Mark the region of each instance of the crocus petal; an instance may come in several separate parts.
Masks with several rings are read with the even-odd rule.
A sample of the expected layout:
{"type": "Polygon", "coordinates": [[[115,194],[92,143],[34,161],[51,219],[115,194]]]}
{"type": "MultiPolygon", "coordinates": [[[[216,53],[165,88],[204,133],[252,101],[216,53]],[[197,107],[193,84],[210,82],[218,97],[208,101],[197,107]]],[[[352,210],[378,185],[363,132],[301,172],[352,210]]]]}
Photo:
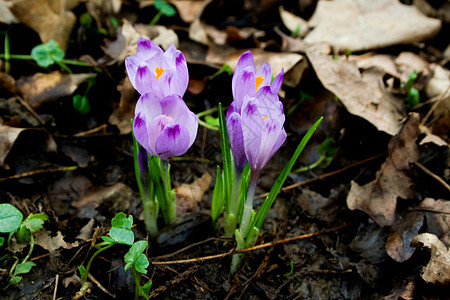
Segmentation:
{"type": "Polygon", "coordinates": [[[259,102],[256,98],[252,98],[247,95],[246,94],[242,108],[241,114],[242,122],[242,128],[244,144],[245,151],[248,162],[249,161],[252,168],[255,164],[258,158],[261,141],[261,124],[260,122],[262,118],[260,113],[258,109],[259,102]]]}
{"type": "Polygon", "coordinates": [[[282,103],[279,100],[278,94],[273,92],[269,86],[265,86],[260,89],[254,96],[259,100],[260,103],[258,107],[260,112],[262,116],[270,119],[283,120],[284,123],[284,116],[282,103]]]}
{"type": "Polygon", "coordinates": [[[255,92],[255,86],[256,86],[254,69],[247,67],[238,75],[232,78],[238,78],[238,80],[235,84],[235,88],[233,89],[233,93],[234,101],[236,101],[236,107],[239,111],[241,109],[244,99],[245,95],[253,96],[255,92]]]}
{"type": "Polygon", "coordinates": [[[261,88],[265,86],[269,86],[271,82],[271,75],[272,77],[271,67],[268,63],[264,63],[257,71],[256,73],[256,77],[262,76],[263,77],[263,81],[262,82],[259,86],[259,88],[261,88]]]}
{"type": "Polygon", "coordinates": [[[148,151],[152,156],[158,155],[156,149],[156,143],[158,138],[161,134],[166,126],[168,126],[175,123],[175,121],[171,118],[167,116],[161,115],[150,121],[147,127],[148,141],[148,151]]]}
{"type": "Polygon", "coordinates": [[[139,113],[135,115],[133,122],[133,133],[138,143],[142,146],[148,151],[150,152],[149,144],[147,127],[147,123],[148,123],[144,114],[143,113],[139,113]]]}
{"type": "Polygon", "coordinates": [[[233,112],[228,116],[226,121],[228,136],[229,136],[230,146],[236,167],[239,172],[241,173],[247,162],[247,158],[245,154],[244,143],[244,139],[243,135],[241,121],[242,123],[241,116],[237,112],[233,112]]]}
{"type": "Polygon", "coordinates": [[[243,54],[242,54],[238,61],[232,80],[232,91],[234,96],[237,88],[236,85],[241,79],[241,73],[246,69],[249,67],[254,71],[255,70],[255,66],[252,53],[251,51],[247,51],[243,54]]]}
{"type": "Polygon", "coordinates": [[[146,186],[146,179],[148,172],[148,156],[147,152],[145,148],[141,146],[139,146],[138,155],[138,161],[140,173],[140,178],[142,185],[146,186]]]}
{"type": "Polygon", "coordinates": [[[145,115],[147,120],[151,120],[150,121],[154,119],[158,116],[162,114],[161,102],[157,96],[153,93],[146,93],[142,95],[141,95],[136,104],[135,111],[135,115],[137,115],[141,113],[145,115]]]}
{"type": "Polygon", "coordinates": [[[278,92],[282,84],[283,79],[284,75],[284,69],[282,69],[280,73],[275,77],[271,85],[271,89],[274,93],[278,94],[278,92]]]}
{"type": "Polygon", "coordinates": [[[137,71],[135,77],[135,89],[141,94],[152,91],[160,96],[160,89],[159,89],[155,75],[152,73],[147,65],[142,65],[137,68],[137,71]]]}
{"type": "Polygon", "coordinates": [[[284,128],[282,128],[281,132],[280,132],[276,141],[274,145],[273,146],[272,150],[270,152],[269,156],[269,160],[281,146],[285,141],[287,136],[286,132],[284,128]]]}
{"type": "Polygon", "coordinates": [[[189,134],[186,128],[182,127],[180,124],[175,123],[166,125],[164,129],[159,136],[156,141],[156,146],[155,148],[158,156],[162,159],[167,159],[174,156],[178,156],[184,154],[189,148],[189,134]]]}
{"type": "Polygon", "coordinates": [[[255,168],[261,170],[266,164],[271,157],[272,151],[274,147],[278,140],[278,138],[283,127],[284,119],[282,123],[281,121],[274,119],[264,119],[260,125],[262,127],[261,140],[261,144],[257,159],[255,163],[255,168]]]}
{"type": "Polygon", "coordinates": [[[125,58],[125,64],[128,76],[131,83],[134,88],[136,89],[135,83],[135,79],[138,67],[142,65],[145,65],[145,62],[135,56],[132,56],[125,58]]]}
{"type": "Polygon", "coordinates": [[[198,127],[198,119],[197,115],[191,112],[181,97],[177,95],[171,95],[161,100],[162,114],[170,115],[175,121],[183,127],[187,129],[190,138],[189,147],[193,144],[197,135],[198,127]]]}
{"type": "Polygon", "coordinates": [[[154,56],[158,55],[163,53],[162,49],[156,44],[149,40],[144,38],[139,38],[137,44],[137,49],[136,56],[141,59],[145,61],[151,60],[154,56]]]}

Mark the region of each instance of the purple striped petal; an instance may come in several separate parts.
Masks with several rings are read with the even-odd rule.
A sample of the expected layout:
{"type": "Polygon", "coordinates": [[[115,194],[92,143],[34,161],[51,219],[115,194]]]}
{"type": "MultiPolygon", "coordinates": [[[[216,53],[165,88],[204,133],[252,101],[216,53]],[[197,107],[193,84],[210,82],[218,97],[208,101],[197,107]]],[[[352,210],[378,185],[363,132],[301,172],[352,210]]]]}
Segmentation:
{"type": "Polygon", "coordinates": [[[141,96],[138,100],[135,107],[135,115],[137,115],[141,113],[145,115],[147,120],[152,120],[158,116],[162,114],[161,102],[157,96],[153,93],[146,93],[142,95],[141,96]]]}
{"type": "Polygon", "coordinates": [[[156,141],[156,146],[155,148],[158,156],[162,159],[169,159],[170,157],[177,156],[184,154],[189,148],[189,134],[187,129],[175,123],[166,125],[164,129],[159,136],[156,141]]]}
{"type": "Polygon", "coordinates": [[[138,67],[142,65],[145,65],[145,62],[135,56],[132,56],[125,58],[125,64],[128,76],[131,83],[136,90],[135,79],[138,67]]]}
{"type": "Polygon", "coordinates": [[[246,67],[240,74],[233,77],[238,79],[235,84],[235,88],[233,90],[233,96],[236,103],[236,109],[239,110],[241,109],[244,99],[245,95],[253,96],[255,92],[255,75],[254,70],[250,67],[246,67]]]}
{"type": "Polygon", "coordinates": [[[278,94],[273,92],[269,86],[265,86],[258,91],[255,96],[260,102],[258,107],[262,117],[271,117],[269,118],[280,120],[284,123],[285,116],[284,116],[282,103],[279,100],[278,94]]]}
{"type": "Polygon", "coordinates": [[[186,128],[189,134],[189,148],[193,143],[197,135],[198,127],[198,119],[197,115],[190,111],[185,103],[182,98],[177,95],[171,95],[161,100],[162,114],[170,115],[173,118],[175,122],[186,128]]]}
{"type": "Polygon", "coordinates": [[[142,65],[137,68],[137,71],[135,77],[135,89],[141,94],[152,91],[153,90],[157,87],[155,75],[152,73],[147,65],[142,65]]]}
{"type": "Polygon", "coordinates": [[[262,131],[260,122],[262,118],[260,113],[258,109],[259,102],[256,98],[252,98],[246,95],[242,108],[241,115],[241,120],[244,144],[245,151],[248,162],[249,161],[252,168],[255,166],[259,154],[259,150],[261,145],[261,137],[262,131]]]}
{"type": "MultiPolygon", "coordinates": [[[[276,141],[271,151],[270,152],[269,156],[269,160],[282,145],[285,142],[287,135],[284,128],[282,128],[281,132],[280,132],[276,141]]],[[[283,125],[282,123],[281,126],[283,125]]]]}
{"type": "MultiPolygon", "coordinates": [[[[251,51],[247,51],[243,54],[242,54],[238,61],[232,80],[232,88],[233,96],[234,96],[238,89],[237,84],[241,79],[242,78],[242,74],[248,67],[249,69],[255,71],[255,66],[252,53],[251,51]]],[[[240,100],[243,101],[243,98],[240,100]]],[[[236,96],[234,99],[236,100],[236,96]]]]}
{"type": "Polygon", "coordinates": [[[280,73],[275,77],[271,85],[271,89],[274,93],[278,94],[279,90],[281,87],[284,76],[284,69],[282,69],[280,73]]]}
{"type": "Polygon", "coordinates": [[[229,136],[230,146],[234,160],[236,168],[241,173],[247,162],[247,158],[245,153],[243,131],[242,133],[241,116],[236,112],[232,112],[227,118],[227,123],[226,121],[228,136],[229,136]]]}
{"type": "Polygon", "coordinates": [[[166,126],[172,125],[176,122],[170,117],[162,115],[161,115],[151,121],[148,126],[148,150],[150,154],[154,156],[159,154],[158,153],[156,149],[156,144],[157,140],[164,130],[166,126]]]}
{"type": "Polygon", "coordinates": [[[150,152],[148,135],[147,126],[147,120],[144,114],[142,113],[137,113],[133,121],[133,133],[138,143],[142,146],[148,151],[150,152]]]}
{"type": "Polygon", "coordinates": [[[273,150],[278,141],[281,132],[283,128],[283,123],[275,119],[267,118],[263,120],[261,125],[263,129],[261,135],[261,146],[259,152],[258,157],[255,164],[258,169],[260,170],[265,167],[266,164],[278,148],[274,152],[273,150]]]}
{"type": "Polygon", "coordinates": [[[154,57],[159,54],[163,53],[162,49],[156,44],[149,40],[144,38],[139,38],[137,44],[137,49],[136,56],[141,59],[145,61],[151,60],[154,57]]]}

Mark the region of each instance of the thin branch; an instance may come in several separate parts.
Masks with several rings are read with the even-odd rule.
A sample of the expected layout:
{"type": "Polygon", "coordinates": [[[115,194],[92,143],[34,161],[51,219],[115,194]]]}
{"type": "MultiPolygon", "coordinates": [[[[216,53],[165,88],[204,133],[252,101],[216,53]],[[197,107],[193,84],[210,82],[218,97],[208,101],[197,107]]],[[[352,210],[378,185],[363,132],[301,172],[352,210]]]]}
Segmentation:
{"type": "Polygon", "coordinates": [[[440,183],[443,187],[449,191],[450,191],[450,185],[449,185],[441,178],[437,175],[432,172],[427,168],[420,163],[418,162],[413,163],[418,167],[424,172],[440,183]]]}

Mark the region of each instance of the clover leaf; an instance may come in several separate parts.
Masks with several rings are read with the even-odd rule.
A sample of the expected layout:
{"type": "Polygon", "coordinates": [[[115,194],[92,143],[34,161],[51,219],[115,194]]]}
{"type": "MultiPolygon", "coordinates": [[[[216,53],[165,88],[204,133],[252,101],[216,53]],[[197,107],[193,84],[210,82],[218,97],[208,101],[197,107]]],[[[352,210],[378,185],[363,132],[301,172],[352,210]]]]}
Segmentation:
{"type": "Polygon", "coordinates": [[[32,57],[37,63],[39,65],[43,67],[47,67],[57,62],[61,62],[65,55],[64,51],[57,44],[54,40],[50,40],[50,41],[44,44],[38,45],[33,48],[31,52],[32,57]]]}
{"type": "Polygon", "coordinates": [[[143,274],[147,274],[147,267],[149,266],[149,262],[147,258],[144,253],[143,253],[149,243],[146,241],[138,241],[131,246],[130,250],[126,253],[124,258],[126,263],[127,263],[123,270],[127,271],[134,264],[137,271],[143,274]]]}
{"type": "Polygon", "coordinates": [[[17,208],[12,205],[7,203],[2,203],[4,204],[0,204],[0,232],[5,233],[15,232],[20,226],[22,222],[23,218],[22,214],[17,208]]]}
{"type": "Polygon", "coordinates": [[[172,17],[172,16],[176,15],[176,11],[174,7],[168,3],[162,0],[156,0],[154,3],[155,8],[159,11],[164,15],[168,17],[172,17]]]}
{"type": "Polygon", "coordinates": [[[111,224],[112,228],[110,230],[110,238],[118,243],[123,244],[132,245],[134,241],[134,234],[131,230],[133,223],[133,218],[131,215],[127,218],[126,213],[120,212],[112,219],[111,224]]]}

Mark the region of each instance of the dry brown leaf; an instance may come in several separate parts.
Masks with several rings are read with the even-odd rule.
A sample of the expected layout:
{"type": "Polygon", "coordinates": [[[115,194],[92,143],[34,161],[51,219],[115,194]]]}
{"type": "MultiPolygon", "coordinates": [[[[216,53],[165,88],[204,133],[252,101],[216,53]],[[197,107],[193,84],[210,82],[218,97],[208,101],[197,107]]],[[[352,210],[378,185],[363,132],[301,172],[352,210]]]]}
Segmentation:
{"type": "Polygon", "coordinates": [[[372,52],[361,55],[357,56],[352,55],[349,59],[356,61],[357,66],[361,69],[365,69],[376,68],[385,72],[385,73],[397,78],[400,78],[400,74],[397,70],[397,67],[391,55],[383,54],[375,54],[372,52]]]}
{"type": "MultiPolygon", "coordinates": [[[[53,39],[57,42],[61,49],[66,50],[70,34],[75,24],[76,20],[75,14],[65,9],[65,1],[43,0],[35,0],[31,1],[23,0],[14,0],[11,10],[17,19],[22,23],[26,25],[38,33],[42,42],[45,43],[53,39]]],[[[71,2],[70,5],[74,5],[71,2]]]]}
{"type": "Polygon", "coordinates": [[[13,4],[13,2],[12,1],[4,0],[0,0],[0,23],[9,24],[15,24],[19,23],[19,19],[18,21],[17,19],[11,11],[11,9],[10,9],[13,4]]]}
{"type": "Polygon", "coordinates": [[[200,20],[201,19],[197,18],[191,22],[189,29],[189,38],[194,41],[204,45],[208,45],[209,42],[208,39],[206,27],[200,20]]]}
{"type": "Polygon", "coordinates": [[[431,133],[431,130],[427,127],[423,125],[420,125],[419,129],[420,129],[421,134],[425,134],[425,137],[421,140],[419,144],[422,145],[429,143],[432,143],[438,146],[444,146],[448,147],[449,146],[448,143],[438,136],[431,133]]]}
{"type": "Polygon", "coordinates": [[[426,233],[422,233],[414,238],[411,244],[414,247],[418,247],[422,248],[425,247],[431,249],[431,255],[429,263],[423,269],[421,275],[423,279],[427,282],[432,283],[439,283],[443,285],[450,285],[450,252],[447,248],[434,234],[426,233]]]}
{"type": "Polygon", "coordinates": [[[78,247],[79,244],[77,240],[73,243],[69,243],[65,241],[63,236],[61,232],[59,230],[56,235],[57,236],[52,236],[51,232],[47,230],[43,229],[45,230],[41,230],[34,235],[36,245],[38,245],[50,252],[52,252],[62,247],[62,248],[66,249],[70,249],[74,247],[78,247]]]}
{"type": "Polygon", "coordinates": [[[450,71],[447,69],[445,69],[439,65],[433,64],[431,68],[433,72],[433,76],[428,82],[425,88],[426,95],[430,98],[437,97],[442,95],[443,98],[450,97],[450,71]]]}
{"type": "Polygon", "coordinates": [[[299,29],[299,33],[301,37],[305,37],[309,30],[308,22],[301,18],[287,11],[282,7],[280,7],[279,10],[280,16],[284,25],[293,33],[297,32],[299,29]]]}
{"type": "Polygon", "coordinates": [[[404,102],[389,95],[381,89],[383,73],[377,70],[371,69],[366,71],[361,74],[354,62],[343,59],[334,60],[330,55],[323,55],[318,48],[314,47],[309,49],[306,53],[319,79],[326,88],[337,96],[342,102],[350,113],[362,117],[374,125],[378,130],[383,131],[391,135],[396,134],[400,128],[400,121],[403,116],[399,113],[404,102]]]}
{"type": "Polygon", "coordinates": [[[414,53],[410,52],[403,52],[395,59],[395,63],[397,64],[400,75],[400,80],[406,83],[410,75],[414,70],[426,76],[429,74],[429,63],[422,58],[418,55],[414,53]]]}
{"type": "Polygon", "coordinates": [[[419,207],[425,211],[428,229],[428,232],[433,234],[437,236],[447,247],[450,247],[450,201],[441,199],[439,200],[435,200],[431,198],[427,198],[422,201],[419,207]]]}
{"type": "Polygon", "coordinates": [[[32,76],[19,79],[17,83],[19,91],[25,100],[35,109],[45,103],[54,101],[61,97],[68,96],[72,94],[78,87],[80,83],[87,81],[87,80],[96,76],[95,74],[63,74],[58,71],[55,71],[51,73],[37,73],[32,76]]]}
{"type": "Polygon", "coordinates": [[[138,38],[146,38],[151,40],[160,46],[165,50],[173,43],[178,49],[179,40],[178,42],[178,37],[174,31],[163,26],[152,26],[141,24],[132,25],[125,19],[123,19],[123,25],[118,30],[117,39],[114,41],[105,40],[105,46],[102,48],[105,53],[119,62],[123,62],[126,57],[136,55],[137,45],[138,38]]]}
{"type": "Polygon", "coordinates": [[[137,99],[137,93],[131,84],[128,78],[125,78],[117,87],[117,89],[121,95],[119,105],[112,113],[109,118],[109,122],[113,125],[117,126],[121,134],[129,134],[131,131],[131,126],[130,121],[134,116],[134,110],[137,99]]]}
{"type": "Polygon", "coordinates": [[[90,219],[88,223],[81,228],[80,233],[75,238],[84,241],[86,241],[93,236],[93,226],[95,222],[95,220],[94,219],[90,219]]]}
{"type": "Polygon", "coordinates": [[[380,48],[398,44],[403,44],[421,41],[428,38],[431,38],[438,33],[441,27],[441,21],[436,19],[426,17],[414,6],[409,6],[401,4],[398,0],[377,0],[379,1],[365,0],[356,1],[350,0],[344,0],[326,1],[322,0],[318,2],[316,10],[309,22],[310,27],[315,27],[305,38],[305,42],[312,44],[316,43],[325,42],[330,44],[334,47],[356,51],[380,48]]]}
{"type": "Polygon", "coordinates": [[[19,135],[23,130],[27,130],[24,128],[17,128],[8,126],[1,124],[0,125],[0,165],[2,166],[4,165],[4,161],[12,147],[19,135]]]}
{"type": "MultiPolygon", "coordinates": [[[[176,7],[180,17],[183,21],[187,23],[191,23],[196,17],[200,17],[204,9],[212,0],[196,0],[192,1],[186,0],[170,0],[172,1],[168,1],[176,7]]],[[[142,1],[141,3],[141,8],[142,6],[142,1]]]]}
{"type": "MultiPolygon", "coordinates": [[[[305,68],[303,56],[295,53],[288,53],[268,52],[261,49],[251,49],[255,62],[256,69],[258,68],[264,63],[269,63],[272,68],[272,74],[277,75],[283,67],[286,75],[283,83],[291,86],[301,79],[302,75],[298,70],[293,70],[294,74],[293,74],[295,82],[287,80],[290,71],[299,64],[301,64],[300,68],[303,72],[305,68]]],[[[232,49],[224,50],[223,48],[215,47],[210,47],[206,57],[206,62],[219,65],[228,64],[233,71],[235,70],[237,62],[244,51],[240,49],[232,49]]]]}
{"type": "Polygon", "coordinates": [[[433,112],[431,120],[428,121],[427,124],[430,128],[432,133],[439,136],[443,139],[448,142],[450,135],[449,129],[450,127],[450,89],[447,94],[441,98],[440,96],[439,102],[436,106],[435,110],[433,112]]]}
{"type": "Polygon", "coordinates": [[[203,195],[208,189],[211,182],[211,175],[207,172],[199,178],[195,180],[192,184],[188,184],[184,183],[180,186],[175,189],[176,194],[177,216],[183,216],[188,212],[192,212],[197,205],[197,202],[201,201],[203,195]]]}
{"type": "Polygon", "coordinates": [[[410,170],[410,163],[417,161],[419,153],[415,141],[418,135],[419,117],[419,113],[411,113],[397,135],[392,138],[388,146],[389,156],[377,172],[374,180],[362,186],[353,181],[351,183],[351,188],[347,197],[347,204],[350,210],[358,209],[365,212],[380,226],[389,226],[393,224],[395,220],[396,214],[397,197],[401,197],[406,200],[415,194],[410,188],[413,183],[408,174],[410,170]]]}
{"type": "Polygon", "coordinates": [[[416,212],[413,212],[406,215],[405,218],[396,221],[393,225],[389,234],[388,239],[386,243],[386,251],[391,258],[398,262],[403,262],[409,259],[413,254],[415,249],[410,246],[412,240],[419,232],[423,224],[424,214],[416,212]]]}

